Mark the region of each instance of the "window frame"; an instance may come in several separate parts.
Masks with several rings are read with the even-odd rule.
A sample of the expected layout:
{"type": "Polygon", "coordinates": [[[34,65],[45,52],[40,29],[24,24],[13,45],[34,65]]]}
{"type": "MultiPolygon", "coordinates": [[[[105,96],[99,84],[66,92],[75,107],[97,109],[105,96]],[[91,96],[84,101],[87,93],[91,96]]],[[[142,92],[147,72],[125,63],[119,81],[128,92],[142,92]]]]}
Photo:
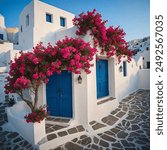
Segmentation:
{"type": "Polygon", "coordinates": [[[60,26],[62,27],[66,27],[66,18],[61,16],[60,15],[60,26]],[[61,21],[62,18],[64,22],[63,21],[64,25],[61,24],[62,22],[61,21]]]}
{"type": "Polygon", "coordinates": [[[23,29],[21,28],[23,28],[21,24],[20,28],[20,32],[23,32],[23,29]]]}
{"type": "Polygon", "coordinates": [[[30,19],[29,14],[27,14],[26,17],[26,26],[29,26],[30,21],[28,20],[30,20],[29,17],[30,19]]]}
{"type": "Polygon", "coordinates": [[[48,23],[53,23],[53,14],[46,12],[45,17],[45,21],[48,23]],[[48,17],[50,17],[49,19],[48,21],[48,17]]]}
{"type": "Polygon", "coordinates": [[[146,62],[147,66],[147,69],[150,69],[150,61],[148,61],[146,62]]]}
{"type": "Polygon", "coordinates": [[[123,76],[126,77],[127,75],[127,62],[125,61],[123,61],[123,76]]]}
{"type": "Polygon", "coordinates": [[[2,39],[0,38],[0,40],[5,40],[4,39],[4,34],[0,33],[1,37],[0,35],[1,38],[2,35],[2,39]]]}

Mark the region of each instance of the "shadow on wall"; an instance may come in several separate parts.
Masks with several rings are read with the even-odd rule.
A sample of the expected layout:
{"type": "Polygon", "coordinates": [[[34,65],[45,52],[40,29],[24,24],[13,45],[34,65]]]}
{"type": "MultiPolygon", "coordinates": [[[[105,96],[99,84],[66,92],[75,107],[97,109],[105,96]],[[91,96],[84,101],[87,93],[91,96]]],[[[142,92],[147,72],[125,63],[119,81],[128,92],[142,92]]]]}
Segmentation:
{"type": "Polygon", "coordinates": [[[7,62],[8,57],[7,54],[9,53],[5,52],[1,52],[3,53],[0,53],[0,67],[4,67],[8,65],[8,60],[7,62]]]}
{"type": "MultiPolygon", "coordinates": [[[[117,94],[116,98],[120,101],[125,97],[139,89],[149,89],[149,82],[150,78],[149,74],[149,70],[147,71],[141,71],[146,69],[142,69],[143,60],[142,57],[139,57],[138,60],[132,59],[132,61],[128,64],[127,65],[127,76],[124,77],[122,74],[122,73],[118,72],[116,76],[116,88],[117,94]],[[140,73],[141,72],[143,73],[140,73]]],[[[117,70],[119,67],[118,65],[118,67],[117,70]]]]}
{"type": "Polygon", "coordinates": [[[54,32],[50,32],[45,35],[46,36],[41,37],[39,41],[36,41],[35,45],[39,43],[39,42],[43,42],[44,46],[47,46],[48,43],[51,43],[51,45],[55,45],[55,41],[56,43],[59,39],[60,40],[64,39],[66,36],[70,37],[75,38],[77,37],[75,33],[76,31],[76,27],[72,27],[67,29],[65,28],[59,29],[58,31],[54,32]]]}
{"type": "Polygon", "coordinates": [[[138,72],[134,73],[136,74],[131,74],[125,82],[124,81],[122,86],[121,87],[123,88],[119,88],[119,93],[118,91],[117,97],[118,101],[120,101],[125,97],[126,97],[131,93],[132,93],[138,89],[138,81],[140,80],[136,80],[139,78],[138,72]]]}

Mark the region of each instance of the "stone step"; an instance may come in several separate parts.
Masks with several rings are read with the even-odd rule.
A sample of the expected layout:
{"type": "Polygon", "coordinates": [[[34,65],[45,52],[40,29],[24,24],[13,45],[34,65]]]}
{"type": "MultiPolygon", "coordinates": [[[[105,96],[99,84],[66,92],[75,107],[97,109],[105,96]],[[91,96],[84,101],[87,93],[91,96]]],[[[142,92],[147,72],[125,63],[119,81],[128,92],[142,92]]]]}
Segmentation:
{"type": "Polygon", "coordinates": [[[47,116],[46,123],[48,124],[57,125],[65,127],[69,126],[71,122],[71,119],[67,118],[56,117],[50,116],[48,118],[47,116]]]}
{"type": "Polygon", "coordinates": [[[86,134],[85,128],[81,125],[77,125],[79,126],[70,127],[72,126],[65,128],[61,129],[51,133],[47,134],[42,140],[38,142],[38,147],[40,150],[44,150],[53,148],[63,144],[70,140],[74,139],[76,137],[80,136],[82,134],[86,134]]]}
{"type": "Polygon", "coordinates": [[[45,126],[46,130],[46,134],[50,134],[49,133],[57,131],[67,127],[69,126],[64,126],[53,124],[46,123],[46,128],[45,126]]]}

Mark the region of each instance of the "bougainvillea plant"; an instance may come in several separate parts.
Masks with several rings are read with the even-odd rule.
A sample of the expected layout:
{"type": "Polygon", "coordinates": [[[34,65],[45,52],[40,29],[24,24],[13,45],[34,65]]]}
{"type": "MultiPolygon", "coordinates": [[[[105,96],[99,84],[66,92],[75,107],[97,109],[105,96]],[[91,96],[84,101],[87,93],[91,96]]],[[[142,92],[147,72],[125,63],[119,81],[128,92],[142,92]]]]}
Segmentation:
{"type": "Polygon", "coordinates": [[[86,13],[81,13],[77,18],[76,16],[73,20],[73,24],[79,29],[76,32],[77,35],[86,35],[89,30],[94,42],[94,46],[97,47],[98,45],[101,49],[101,54],[106,54],[108,59],[109,58],[115,55],[118,57],[118,61],[120,62],[122,57],[123,57],[127,56],[127,60],[130,61],[132,56],[131,52],[128,48],[128,45],[124,38],[125,34],[125,32],[121,29],[118,27],[115,28],[113,27],[106,28],[105,23],[107,22],[106,20],[102,20],[102,16],[94,9],[93,11],[89,11],[86,13]]]}
{"type": "Polygon", "coordinates": [[[80,74],[83,69],[87,74],[91,73],[90,68],[93,64],[91,63],[97,51],[97,46],[99,46],[101,50],[101,54],[106,54],[108,59],[115,54],[118,58],[119,62],[121,61],[121,57],[127,56],[129,62],[131,59],[131,53],[128,47],[127,43],[124,39],[125,34],[123,30],[118,27],[114,28],[114,27],[105,28],[105,23],[108,21],[103,21],[101,16],[95,9],[91,12],[89,11],[85,14],[81,13],[78,18],[76,16],[73,20],[74,25],[79,29],[76,32],[77,35],[86,35],[89,30],[94,42],[94,48],[91,47],[89,43],[87,43],[82,39],[66,38],[57,42],[54,46],[49,43],[46,47],[41,43],[34,47],[32,52],[28,52],[26,53],[20,52],[20,57],[16,58],[14,62],[11,62],[9,74],[7,78],[8,83],[5,86],[5,93],[17,93],[27,104],[31,109],[32,113],[25,116],[26,122],[39,122],[43,120],[47,115],[45,107],[41,107],[37,108],[38,98],[38,94],[39,88],[42,83],[48,83],[48,77],[56,73],[61,73],[62,70],[67,70],[76,74],[80,74]],[[34,96],[33,100],[26,99],[23,93],[27,89],[33,92],[34,96]]]}
{"type": "Polygon", "coordinates": [[[65,69],[76,74],[80,74],[81,70],[84,70],[88,75],[90,72],[90,67],[92,66],[91,61],[96,52],[96,48],[91,48],[89,43],[84,42],[84,40],[71,38],[66,37],[64,40],[57,42],[55,46],[51,46],[51,44],[45,47],[40,43],[35,47],[32,52],[28,52],[26,53],[20,52],[20,55],[17,59],[16,57],[14,62],[11,62],[9,74],[7,78],[8,83],[5,86],[5,94],[12,93],[17,93],[28,105],[32,109],[32,113],[25,117],[28,122],[34,122],[33,117],[38,116],[40,119],[36,118],[37,122],[41,120],[41,117],[37,112],[40,112],[40,114],[43,114],[43,120],[46,116],[46,114],[42,112],[43,108],[37,108],[39,86],[43,83],[48,83],[48,77],[55,73],[61,73],[61,71],[65,69]],[[24,95],[24,90],[27,90],[34,92],[34,99],[31,101],[27,99],[24,95]]]}

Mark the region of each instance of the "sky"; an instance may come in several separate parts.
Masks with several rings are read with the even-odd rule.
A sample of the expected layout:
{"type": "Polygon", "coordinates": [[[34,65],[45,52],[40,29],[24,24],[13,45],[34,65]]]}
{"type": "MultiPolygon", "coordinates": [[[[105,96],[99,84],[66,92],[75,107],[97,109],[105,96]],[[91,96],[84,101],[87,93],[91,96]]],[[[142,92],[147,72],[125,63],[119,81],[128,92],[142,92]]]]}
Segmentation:
{"type": "MultiPolygon", "coordinates": [[[[93,10],[94,8],[100,13],[101,13],[103,19],[108,21],[106,25],[107,27],[112,26],[117,27],[115,26],[120,26],[120,28],[123,28],[126,34],[125,39],[128,41],[135,39],[142,38],[150,35],[150,1],[148,0],[40,0],[42,1],[75,14],[76,15],[80,14],[81,12],[85,12],[89,10],[93,10]]],[[[0,0],[0,12],[5,18],[5,23],[6,27],[14,27],[18,26],[19,22],[19,15],[23,9],[27,4],[31,2],[31,0],[0,0]]]]}

